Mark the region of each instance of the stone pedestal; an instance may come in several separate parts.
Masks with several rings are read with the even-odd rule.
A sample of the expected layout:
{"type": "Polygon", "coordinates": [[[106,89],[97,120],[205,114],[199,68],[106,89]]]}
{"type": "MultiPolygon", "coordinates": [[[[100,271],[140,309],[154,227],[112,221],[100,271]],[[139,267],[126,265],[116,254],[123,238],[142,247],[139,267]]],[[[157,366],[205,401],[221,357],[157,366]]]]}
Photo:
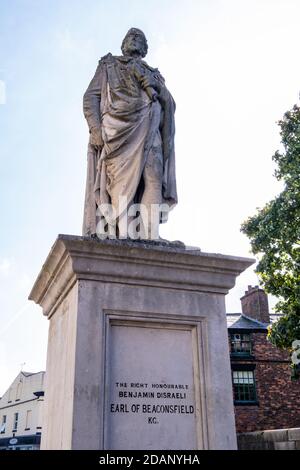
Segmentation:
{"type": "Polygon", "coordinates": [[[225,307],[225,295],[234,285],[236,277],[254,262],[250,259],[203,253],[199,250],[126,241],[93,240],[75,236],[59,235],[37,279],[29,298],[42,306],[43,312],[50,320],[46,377],[45,411],[41,447],[47,449],[236,449],[236,441],[225,307]]]}

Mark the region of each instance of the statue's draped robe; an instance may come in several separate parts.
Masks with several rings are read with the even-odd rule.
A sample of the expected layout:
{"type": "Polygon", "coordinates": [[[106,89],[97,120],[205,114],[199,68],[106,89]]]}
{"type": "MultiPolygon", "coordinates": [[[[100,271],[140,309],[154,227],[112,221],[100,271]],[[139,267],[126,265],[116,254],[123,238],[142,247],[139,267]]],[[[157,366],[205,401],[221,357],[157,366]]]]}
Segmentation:
{"type": "Polygon", "coordinates": [[[83,229],[83,235],[90,235],[96,233],[96,229],[98,217],[97,208],[102,204],[112,204],[118,213],[118,197],[127,197],[127,208],[133,203],[141,202],[142,192],[142,176],[145,163],[154,143],[161,142],[161,148],[163,164],[162,203],[167,203],[170,207],[177,203],[175,170],[174,137],[175,129],[174,120],[175,104],[171,95],[165,87],[163,79],[157,69],[153,69],[139,59],[124,57],[114,57],[109,54],[100,60],[95,74],[84,96],[84,113],[88,123],[90,131],[94,128],[101,128],[102,136],[104,144],[102,148],[97,148],[89,142],[88,151],[87,177],[83,229]],[[150,75],[162,85],[164,90],[164,96],[163,100],[152,101],[146,92],[142,89],[137,77],[137,72],[150,75]]]}

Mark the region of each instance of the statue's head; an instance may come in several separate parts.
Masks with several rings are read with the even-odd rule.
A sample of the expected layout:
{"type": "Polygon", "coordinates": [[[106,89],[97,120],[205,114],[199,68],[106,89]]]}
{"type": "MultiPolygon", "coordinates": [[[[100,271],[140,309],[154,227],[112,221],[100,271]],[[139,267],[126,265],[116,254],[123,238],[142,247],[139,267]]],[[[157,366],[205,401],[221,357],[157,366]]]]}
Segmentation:
{"type": "Polygon", "coordinates": [[[127,33],[122,42],[121,48],[123,55],[132,56],[138,56],[145,57],[148,50],[148,46],[146,38],[143,32],[139,29],[135,28],[131,28],[127,33]]]}

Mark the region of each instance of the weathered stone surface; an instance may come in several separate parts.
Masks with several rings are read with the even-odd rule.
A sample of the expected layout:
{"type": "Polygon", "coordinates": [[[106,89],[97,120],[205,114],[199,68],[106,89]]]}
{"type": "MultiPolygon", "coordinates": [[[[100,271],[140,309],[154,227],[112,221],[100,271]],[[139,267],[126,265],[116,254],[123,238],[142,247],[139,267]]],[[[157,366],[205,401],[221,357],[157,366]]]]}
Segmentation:
{"type": "Polygon", "coordinates": [[[288,439],[288,433],[287,429],[282,429],[278,430],[268,430],[263,432],[263,439],[266,441],[278,442],[287,441],[288,439]]]}
{"type": "Polygon", "coordinates": [[[50,321],[46,382],[46,410],[43,430],[42,449],[85,449],[122,448],[172,449],[176,448],[231,449],[236,448],[230,368],[224,296],[234,286],[236,276],[251,264],[253,260],[206,253],[196,250],[131,242],[99,241],[88,238],[60,235],[56,241],[30,294],[30,298],[42,306],[50,321]],[[187,386],[174,391],[187,395],[169,397],[125,396],[123,392],[140,390],[132,384],[143,383],[158,393],[153,384],[187,386]],[[183,406],[175,412],[152,411],[154,405],[183,406]],[[143,411],[130,409],[133,404],[151,406],[143,411]]]}
{"type": "Polygon", "coordinates": [[[294,428],[292,429],[280,429],[261,431],[246,433],[242,433],[237,435],[238,445],[238,450],[296,450],[300,449],[300,428],[294,428]]]}
{"type": "Polygon", "coordinates": [[[205,430],[201,428],[202,422],[199,418],[201,403],[198,394],[194,392],[199,388],[199,364],[195,341],[196,327],[180,324],[176,320],[172,323],[159,320],[151,321],[145,315],[143,320],[139,316],[139,321],[113,320],[110,333],[110,349],[106,367],[109,391],[105,416],[108,431],[106,436],[105,447],[111,449],[154,449],[161,446],[166,449],[195,449],[199,446],[204,447],[205,430]]]}
{"type": "Polygon", "coordinates": [[[245,269],[253,263],[251,259],[215,254],[204,253],[197,249],[183,248],[179,246],[164,246],[127,240],[101,240],[77,236],[59,235],[38,277],[28,298],[42,305],[44,314],[49,316],[64,291],[70,289],[77,280],[87,279],[91,280],[119,282],[136,286],[141,285],[196,291],[202,291],[225,294],[234,286],[236,277],[245,269]]]}
{"type": "Polygon", "coordinates": [[[287,441],[285,442],[275,442],[274,445],[275,450],[296,450],[295,442],[293,441],[287,441]]]}
{"type": "Polygon", "coordinates": [[[150,216],[154,205],[165,204],[168,209],[172,208],[177,202],[174,143],[175,125],[174,121],[175,103],[158,69],[153,69],[142,59],[147,53],[148,47],[146,38],[143,32],[136,28],[130,28],[122,43],[122,56],[114,56],[110,53],[105,55],[100,61],[94,76],[84,96],[83,105],[84,113],[88,123],[90,134],[85,205],[84,213],[83,234],[88,235],[101,232],[99,221],[102,215],[108,225],[113,228],[117,216],[117,236],[128,238],[145,238],[157,239],[159,222],[165,217],[150,216]],[[139,209],[141,233],[131,233],[125,214],[136,220],[136,204],[142,205],[143,210],[139,209]]]}
{"type": "Polygon", "coordinates": [[[288,432],[288,439],[291,440],[300,441],[300,428],[292,428],[287,430],[288,432]]]}

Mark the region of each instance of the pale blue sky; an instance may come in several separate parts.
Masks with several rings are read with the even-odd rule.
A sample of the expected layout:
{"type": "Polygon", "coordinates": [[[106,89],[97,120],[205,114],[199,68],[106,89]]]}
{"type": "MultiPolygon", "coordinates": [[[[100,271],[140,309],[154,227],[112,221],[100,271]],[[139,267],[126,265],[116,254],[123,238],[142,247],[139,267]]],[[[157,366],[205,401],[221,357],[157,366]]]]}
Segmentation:
{"type": "MultiPolygon", "coordinates": [[[[58,233],[80,234],[81,230],[86,164],[87,127],[82,114],[82,96],[94,72],[99,58],[108,52],[119,54],[121,40],[131,25],[143,29],[147,36],[149,45],[147,60],[150,65],[159,67],[177,103],[176,120],[176,145],[179,204],[170,217],[170,221],[161,231],[162,236],[199,246],[205,251],[249,256],[249,241],[239,232],[241,222],[280,190],[280,186],[272,175],[274,170],[271,158],[280,141],[276,121],[297,101],[300,88],[299,35],[300,2],[296,0],[138,0],[0,0],[0,81],[5,82],[6,102],[0,105],[0,155],[1,163],[0,200],[2,228],[0,238],[0,396],[18,373],[22,362],[26,362],[24,369],[32,371],[45,368],[45,362],[48,325],[39,308],[27,301],[29,291],[58,233]]],[[[251,269],[240,277],[236,287],[228,297],[228,311],[240,311],[239,298],[248,283],[257,283],[256,277],[251,269]]]]}

